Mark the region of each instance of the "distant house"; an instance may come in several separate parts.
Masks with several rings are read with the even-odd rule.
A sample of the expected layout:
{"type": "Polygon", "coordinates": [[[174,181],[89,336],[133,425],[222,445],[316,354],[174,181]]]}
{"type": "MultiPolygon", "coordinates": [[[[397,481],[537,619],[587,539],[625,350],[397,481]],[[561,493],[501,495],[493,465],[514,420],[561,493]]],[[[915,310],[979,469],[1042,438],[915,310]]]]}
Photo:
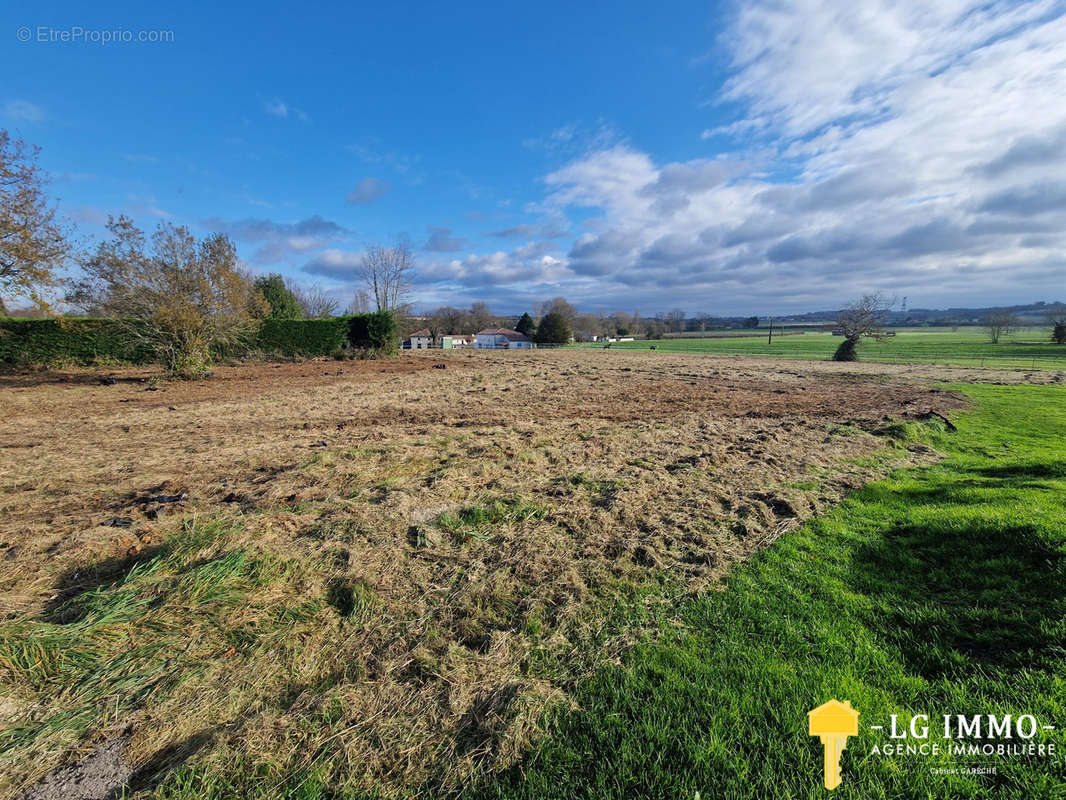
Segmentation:
{"type": "Polygon", "coordinates": [[[481,349],[507,349],[532,348],[532,341],[523,334],[514,330],[503,328],[488,328],[476,333],[476,348],[481,349]]]}
{"type": "Polygon", "coordinates": [[[476,336],[469,334],[462,335],[446,335],[441,337],[441,345],[442,349],[459,349],[472,348],[476,346],[476,336]]]}
{"type": "Polygon", "coordinates": [[[430,349],[433,344],[433,336],[428,329],[422,329],[412,333],[404,343],[404,348],[416,350],[419,349],[430,349]]]}

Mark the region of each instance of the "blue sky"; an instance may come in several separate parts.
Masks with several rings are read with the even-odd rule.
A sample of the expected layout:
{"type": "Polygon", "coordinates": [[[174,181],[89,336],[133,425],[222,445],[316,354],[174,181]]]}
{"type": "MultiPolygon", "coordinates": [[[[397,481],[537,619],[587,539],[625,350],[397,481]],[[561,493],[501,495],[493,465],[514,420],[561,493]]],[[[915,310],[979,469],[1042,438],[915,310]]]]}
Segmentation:
{"type": "Polygon", "coordinates": [[[499,312],[518,312],[559,293],[592,310],[754,313],[823,308],[874,288],[909,297],[911,307],[1063,299],[1066,233],[1066,75],[1063,3],[797,1],[731,3],[352,4],[243,8],[55,3],[0,12],[0,124],[39,145],[62,208],[86,239],[100,235],[107,214],[128,213],[149,229],[162,219],[232,235],[248,268],[318,283],[346,303],[356,287],[355,270],[364,244],[406,233],[417,248],[416,308],[485,299],[499,312]],[[114,31],[166,31],[170,42],[84,41],[114,31]]]}

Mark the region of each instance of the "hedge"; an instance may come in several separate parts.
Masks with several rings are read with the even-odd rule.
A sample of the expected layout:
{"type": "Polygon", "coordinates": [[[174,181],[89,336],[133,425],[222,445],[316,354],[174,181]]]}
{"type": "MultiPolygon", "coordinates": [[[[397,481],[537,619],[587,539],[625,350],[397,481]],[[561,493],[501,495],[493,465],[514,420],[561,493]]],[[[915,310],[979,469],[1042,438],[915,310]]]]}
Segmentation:
{"type": "Polygon", "coordinates": [[[259,329],[255,347],[268,353],[276,353],[288,356],[305,356],[328,355],[340,350],[346,346],[348,338],[348,323],[345,317],[318,320],[291,320],[267,319],[259,329]]]}
{"type": "MultiPolygon", "coordinates": [[[[72,363],[83,364],[106,361],[140,364],[152,362],[152,354],[147,348],[129,346],[118,322],[112,319],[61,318],[57,319],[0,319],[0,364],[15,365],[72,363]]],[[[373,355],[388,354],[396,351],[395,320],[388,311],[316,320],[264,320],[254,340],[243,352],[226,352],[227,356],[238,357],[252,352],[307,357],[334,355],[341,351],[357,350],[373,355]]]]}
{"type": "Polygon", "coordinates": [[[4,319],[0,320],[0,364],[40,364],[73,363],[86,364],[101,360],[140,364],[151,361],[151,353],[143,347],[130,346],[122,334],[122,330],[115,320],[105,319],[4,319]]]}
{"type": "Polygon", "coordinates": [[[396,326],[395,316],[387,310],[369,313],[348,316],[349,324],[348,340],[351,347],[389,354],[395,352],[397,347],[396,326]]]}

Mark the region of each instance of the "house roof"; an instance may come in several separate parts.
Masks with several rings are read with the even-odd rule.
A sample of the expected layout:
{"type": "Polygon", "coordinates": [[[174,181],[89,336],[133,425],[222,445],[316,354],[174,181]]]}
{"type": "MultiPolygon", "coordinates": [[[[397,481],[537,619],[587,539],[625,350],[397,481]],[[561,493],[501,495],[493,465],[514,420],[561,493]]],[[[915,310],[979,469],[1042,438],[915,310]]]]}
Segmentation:
{"type": "Polygon", "coordinates": [[[417,337],[430,337],[432,336],[431,332],[427,329],[421,329],[410,334],[410,338],[417,337]]]}
{"type": "Polygon", "coordinates": [[[504,336],[510,341],[529,341],[528,337],[521,333],[511,329],[501,328],[488,328],[479,331],[477,335],[493,335],[504,336]]]}

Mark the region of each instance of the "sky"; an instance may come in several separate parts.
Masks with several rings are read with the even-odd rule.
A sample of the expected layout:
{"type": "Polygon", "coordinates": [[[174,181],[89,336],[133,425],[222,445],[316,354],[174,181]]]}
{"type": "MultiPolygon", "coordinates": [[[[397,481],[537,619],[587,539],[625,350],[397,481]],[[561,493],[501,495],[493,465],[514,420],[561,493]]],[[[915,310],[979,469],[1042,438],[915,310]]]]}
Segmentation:
{"type": "Polygon", "coordinates": [[[362,250],[405,235],[417,251],[411,300],[416,310],[486,301],[498,313],[519,313],[560,294],[584,310],[766,315],[833,308],[874,289],[907,299],[910,307],[981,306],[1066,298],[1066,2],[797,0],[516,3],[433,2],[256,4],[45,3],[0,9],[0,126],[38,145],[60,207],[88,245],[102,237],[108,215],[128,214],[148,231],[163,221],[232,236],[248,269],[321,286],[346,305],[355,293],[362,250]]]}

